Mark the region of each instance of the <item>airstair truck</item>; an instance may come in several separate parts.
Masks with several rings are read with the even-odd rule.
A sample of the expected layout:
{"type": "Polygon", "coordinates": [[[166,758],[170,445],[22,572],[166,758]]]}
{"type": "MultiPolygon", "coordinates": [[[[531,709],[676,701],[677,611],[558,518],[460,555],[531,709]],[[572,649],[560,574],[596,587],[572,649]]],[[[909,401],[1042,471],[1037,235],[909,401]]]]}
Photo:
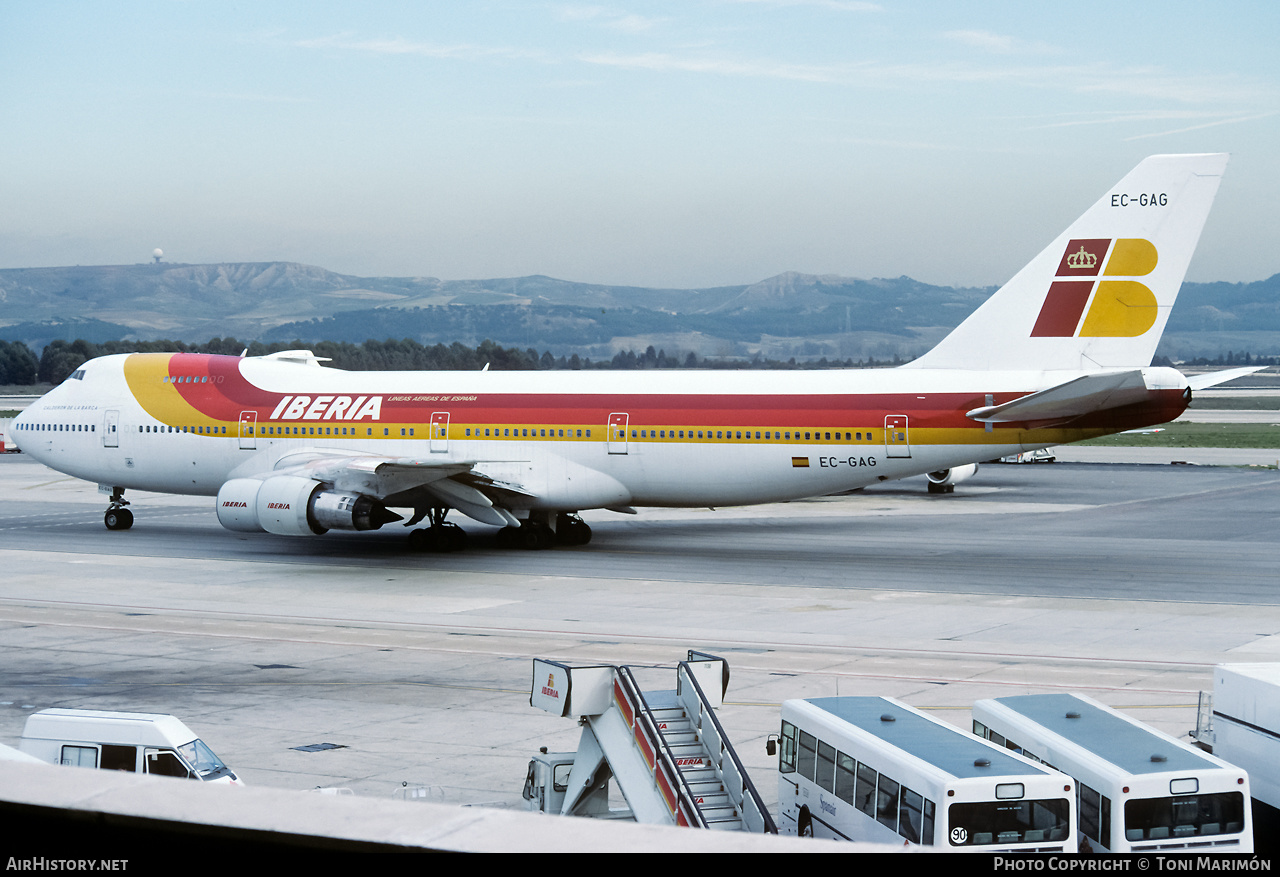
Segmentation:
{"type": "Polygon", "coordinates": [[[776,834],[778,830],[713,711],[722,704],[729,674],[726,660],[692,651],[678,665],[675,691],[642,691],[629,667],[604,665],[574,666],[542,659],[534,660],[530,704],[562,717],[577,719],[583,730],[576,753],[549,753],[544,749],[531,760],[523,793],[527,810],[545,813],[634,820],[645,823],[776,834]],[[611,782],[621,792],[627,806],[610,809],[609,796],[611,782]]]}
{"type": "Polygon", "coordinates": [[[19,745],[19,750],[48,763],[182,778],[239,785],[244,783],[216,754],[183,723],[172,715],[65,709],[46,709],[28,716],[19,745]]]}

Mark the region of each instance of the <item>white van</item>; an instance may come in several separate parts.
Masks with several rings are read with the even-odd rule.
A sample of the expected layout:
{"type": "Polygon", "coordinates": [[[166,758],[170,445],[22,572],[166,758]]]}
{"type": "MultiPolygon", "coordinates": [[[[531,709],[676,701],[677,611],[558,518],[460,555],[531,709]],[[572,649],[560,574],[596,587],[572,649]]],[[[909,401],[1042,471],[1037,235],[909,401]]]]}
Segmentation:
{"type": "Polygon", "coordinates": [[[28,716],[18,749],[48,763],[176,777],[241,785],[242,781],[181,721],[171,715],[64,709],[46,709],[28,716]]]}

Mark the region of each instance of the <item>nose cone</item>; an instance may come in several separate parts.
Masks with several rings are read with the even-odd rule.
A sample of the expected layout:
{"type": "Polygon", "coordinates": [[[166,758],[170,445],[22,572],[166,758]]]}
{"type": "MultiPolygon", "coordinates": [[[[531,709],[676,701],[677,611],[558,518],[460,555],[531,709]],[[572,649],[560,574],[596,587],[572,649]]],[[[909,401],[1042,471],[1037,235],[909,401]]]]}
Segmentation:
{"type": "Polygon", "coordinates": [[[5,437],[7,442],[11,442],[19,451],[25,450],[22,446],[21,437],[25,431],[25,425],[31,421],[27,414],[30,409],[26,409],[13,418],[10,423],[5,437]]]}
{"type": "Polygon", "coordinates": [[[23,410],[11,421],[6,438],[11,438],[18,446],[20,450],[27,454],[39,459],[38,425],[41,421],[43,410],[44,396],[30,404],[27,408],[23,410]]]}

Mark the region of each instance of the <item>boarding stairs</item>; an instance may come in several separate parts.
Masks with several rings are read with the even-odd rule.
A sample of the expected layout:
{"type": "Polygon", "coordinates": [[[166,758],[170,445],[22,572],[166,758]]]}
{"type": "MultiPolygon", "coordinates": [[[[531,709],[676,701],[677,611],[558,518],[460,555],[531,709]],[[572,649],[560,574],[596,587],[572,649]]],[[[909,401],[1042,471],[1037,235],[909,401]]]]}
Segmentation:
{"type": "Polygon", "coordinates": [[[715,714],[729,682],[729,667],[724,659],[691,650],[676,668],[676,689],[643,692],[631,667],[602,665],[576,666],[535,659],[531,704],[566,717],[577,717],[583,729],[578,752],[564,755],[573,760],[559,814],[634,818],[637,822],[777,834],[777,829],[715,714]],[[615,781],[629,809],[621,813],[604,806],[609,780],[615,781]]]}

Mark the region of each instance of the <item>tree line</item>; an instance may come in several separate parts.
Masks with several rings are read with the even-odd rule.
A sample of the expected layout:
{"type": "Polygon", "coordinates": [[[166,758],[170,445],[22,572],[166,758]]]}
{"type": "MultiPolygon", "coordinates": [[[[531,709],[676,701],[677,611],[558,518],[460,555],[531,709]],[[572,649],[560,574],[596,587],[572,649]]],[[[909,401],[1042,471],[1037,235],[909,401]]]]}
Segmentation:
{"type": "Polygon", "coordinates": [[[327,358],[332,367],[354,371],[382,371],[481,370],[550,370],[703,368],[712,369],[817,369],[890,366],[904,362],[896,355],[891,361],[823,359],[798,363],[794,358],[784,361],[757,356],[746,358],[704,358],[692,352],[670,356],[651,345],[643,352],[621,351],[609,359],[594,360],[576,354],[557,357],[550,352],[501,346],[488,340],[473,348],[460,343],[425,345],[411,339],[368,340],[360,344],[326,341],[309,344],[302,342],[243,343],[234,338],[215,338],[203,344],[174,341],[112,341],[96,343],[80,339],[73,341],[55,340],[46,345],[38,358],[24,343],[0,341],[0,385],[58,384],[89,359],[109,354],[167,352],[260,356],[291,349],[311,349],[317,357],[327,358]]]}
{"type": "MultiPolygon", "coordinates": [[[[651,345],[644,352],[620,351],[611,358],[594,361],[576,354],[557,357],[550,352],[501,346],[488,340],[473,348],[460,343],[425,345],[411,339],[368,340],[360,344],[324,341],[311,344],[301,342],[243,343],[233,338],[215,338],[201,345],[177,341],[114,341],[95,343],[80,339],[69,342],[58,339],[47,344],[38,358],[25,343],[0,341],[0,385],[58,384],[89,359],[109,354],[143,352],[176,352],[259,356],[291,349],[311,349],[317,356],[329,359],[332,367],[354,371],[389,371],[479,370],[487,366],[492,370],[668,369],[796,369],[869,368],[901,365],[906,361],[897,355],[887,360],[819,359],[814,361],[778,360],[757,355],[747,358],[706,358],[691,352],[671,356],[651,345]]],[[[1182,364],[1195,366],[1280,365],[1280,357],[1230,352],[1213,359],[1200,357],[1182,364]]],[[[1175,365],[1167,357],[1159,356],[1153,365],[1175,365]]]]}

